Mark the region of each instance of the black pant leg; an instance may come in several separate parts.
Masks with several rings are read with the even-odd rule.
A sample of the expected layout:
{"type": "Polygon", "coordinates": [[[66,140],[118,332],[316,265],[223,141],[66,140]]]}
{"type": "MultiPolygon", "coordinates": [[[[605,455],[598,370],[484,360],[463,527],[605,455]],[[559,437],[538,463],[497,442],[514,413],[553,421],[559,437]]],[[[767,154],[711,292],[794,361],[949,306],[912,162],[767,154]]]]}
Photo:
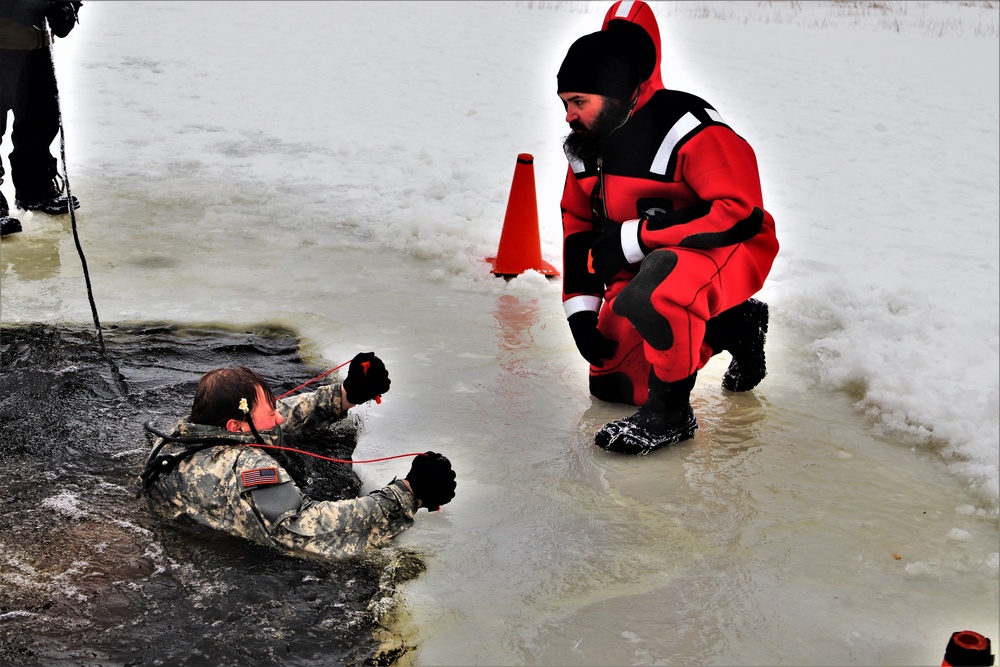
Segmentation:
{"type": "MultiPolygon", "coordinates": [[[[20,71],[14,75],[17,79],[12,108],[14,116],[11,132],[12,151],[10,155],[11,177],[19,200],[29,201],[51,196],[56,169],[56,161],[49,149],[59,130],[59,115],[56,86],[49,49],[43,48],[21,52],[20,71]]],[[[15,56],[11,61],[16,64],[18,60],[15,56]]]]}

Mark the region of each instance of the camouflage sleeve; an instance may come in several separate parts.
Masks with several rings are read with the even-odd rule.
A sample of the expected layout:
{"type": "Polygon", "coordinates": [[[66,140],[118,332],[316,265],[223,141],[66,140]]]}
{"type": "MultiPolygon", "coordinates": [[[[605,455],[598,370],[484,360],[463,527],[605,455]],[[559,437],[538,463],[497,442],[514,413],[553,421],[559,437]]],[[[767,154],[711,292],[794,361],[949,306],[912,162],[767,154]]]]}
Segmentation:
{"type": "Polygon", "coordinates": [[[277,410],[284,419],[283,430],[292,435],[309,433],[320,427],[344,417],[346,413],[342,406],[341,391],[341,383],[325,385],[314,391],[283,399],[277,402],[277,410]]]}
{"type": "Polygon", "coordinates": [[[283,520],[272,529],[271,538],[290,551],[333,559],[355,557],[370,549],[384,547],[397,535],[412,525],[412,518],[417,508],[416,499],[401,480],[395,480],[387,486],[360,498],[340,501],[316,501],[306,498],[298,514],[283,520]]]}

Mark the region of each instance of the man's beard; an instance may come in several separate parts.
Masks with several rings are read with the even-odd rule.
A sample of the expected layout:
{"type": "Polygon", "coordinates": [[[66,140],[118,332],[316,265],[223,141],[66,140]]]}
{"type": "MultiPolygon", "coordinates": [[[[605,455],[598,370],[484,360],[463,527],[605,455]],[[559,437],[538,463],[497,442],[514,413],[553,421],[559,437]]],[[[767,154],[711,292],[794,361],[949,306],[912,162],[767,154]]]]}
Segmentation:
{"type": "Polygon", "coordinates": [[[573,131],[564,139],[564,148],[568,156],[586,163],[592,163],[601,157],[605,143],[612,132],[622,125],[627,118],[629,110],[625,104],[617,100],[605,97],[602,111],[595,117],[593,129],[588,129],[577,119],[571,122],[570,126],[573,131]]]}

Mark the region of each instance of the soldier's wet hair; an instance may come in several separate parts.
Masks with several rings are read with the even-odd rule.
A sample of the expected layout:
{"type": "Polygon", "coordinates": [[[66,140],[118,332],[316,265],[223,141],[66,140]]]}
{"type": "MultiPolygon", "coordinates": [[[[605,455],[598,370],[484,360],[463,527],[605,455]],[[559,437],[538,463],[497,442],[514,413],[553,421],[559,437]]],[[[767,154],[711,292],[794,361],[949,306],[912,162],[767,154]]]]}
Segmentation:
{"type": "Polygon", "coordinates": [[[248,417],[239,408],[241,399],[246,399],[251,413],[257,404],[257,387],[260,386],[272,407],[275,403],[275,398],[267,381],[260,374],[245,366],[214,369],[204,374],[199,382],[191,411],[190,421],[194,423],[224,427],[229,420],[245,421],[248,417]]]}

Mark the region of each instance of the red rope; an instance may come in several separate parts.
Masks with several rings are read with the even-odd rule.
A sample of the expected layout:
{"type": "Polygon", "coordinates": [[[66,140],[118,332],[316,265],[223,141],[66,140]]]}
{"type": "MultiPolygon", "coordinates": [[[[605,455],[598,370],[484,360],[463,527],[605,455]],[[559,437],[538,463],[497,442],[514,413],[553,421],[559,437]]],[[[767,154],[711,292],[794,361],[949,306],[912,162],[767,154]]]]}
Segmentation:
{"type": "Polygon", "coordinates": [[[242,443],[244,446],[251,447],[277,449],[293,452],[331,462],[347,464],[364,463],[371,463],[406,457],[425,455],[423,452],[418,452],[396,455],[373,459],[361,460],[347,460],[331,458],[307,451],[288,447],[275,445],[255,444],[242,443]]]}
{"type": "MultiPolygon", "coordinates": [[[[264,448],[277,449],[294,452],[326,461],[345,464],[366,463],[371,463],[414,456],[425,455],[421,452],[396,455],[374,459],[362,460],[346,460],[327,457],[308,451],[287,447],[274,445],[254,444],[250,444],[242,443],[247,446],[264,448]]],[[[345,362],[325,372],[278,396],[275,400],[279,400],[290,395],[316,381],[344,367],[351,363],[353,359],[345,362]]]]}
{"type": "Polygon", "coordinates": [[[276,400],[279,400],[290,395],[308,385],[351,363],[352,359],[345,362],[340,365],[333,368],[290,390],[277,397],[276,400]]]}

